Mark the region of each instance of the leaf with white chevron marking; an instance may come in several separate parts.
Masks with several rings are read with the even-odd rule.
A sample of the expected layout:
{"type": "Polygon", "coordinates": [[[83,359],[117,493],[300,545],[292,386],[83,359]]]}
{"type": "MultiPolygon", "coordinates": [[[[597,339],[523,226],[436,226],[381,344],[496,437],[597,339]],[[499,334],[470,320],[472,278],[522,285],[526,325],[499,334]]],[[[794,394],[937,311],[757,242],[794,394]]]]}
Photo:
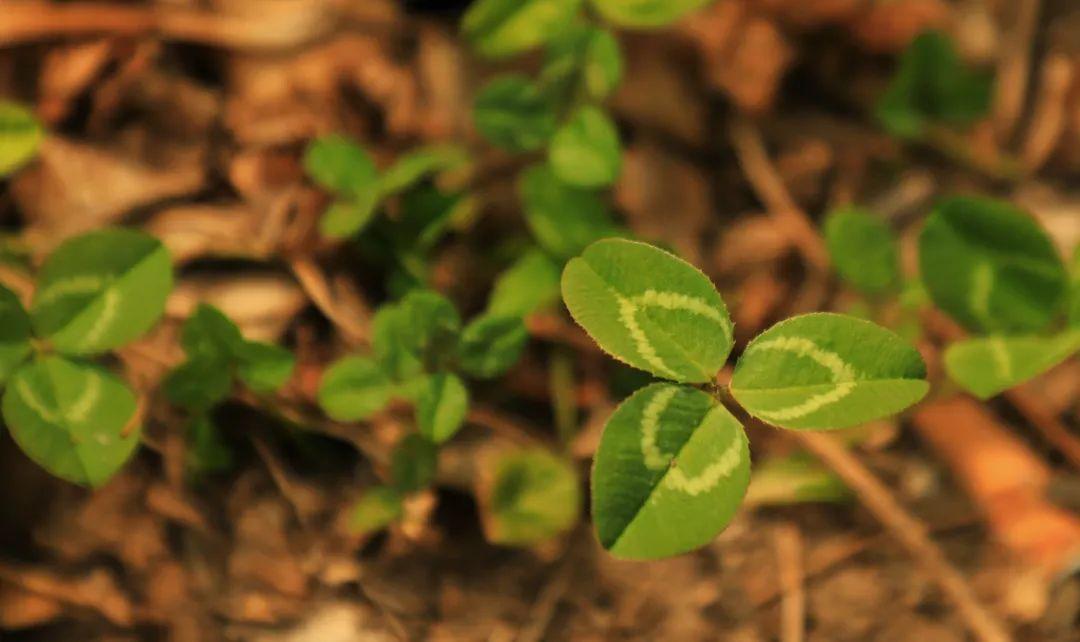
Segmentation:
{"type": "Polygon", "coordinates": [[[928,391],[925,365],[918,351],[896,334],[868,321],[834,313],[816,313],[798,316],[776,324],[754,339],[747,347],[736,366],[730,386],[732,395],[750,414],[771,424],[791,429],[827,429],[849,427],[896,413],[919,401],[928,391]]]}
{"type": "Polygon", "coordinates": [[[722,367],[732,347],[733,326],[724,303],[711,281],[697,268],[669,253],[644,243],[620,239],[605,239],[592,244],[578,257],[568,262],[562,277],[563,297],[572,316],[606,352],[630,365],[664,378],[682,382],[699,383],[710,381],[722,367]]]}
{"type": "Polygon", "coordinates": [[[748,443],[740,422],[706,393],[686,386],[660,383],[644,387],[621,404],[605,425],[592,472],[592,509],[599,542],[615,556],[630,559],[652,559],[684,553],[708,543],[733,518],[748,485],[750,466],[748,443]]]}
{"type": "Polygon", "coordinates": [[[951,379],[978,397],[986,399],[1037,376],[1059,364],[1080,350],[1080,329],[1073,329],[1051,337],[1027,336],[994,336],[963,340],[950,345],[946,351],[944,361],[946,369],[951,379]]]}
{"type": "Polygon", "coordinates": [[[118,228],[93,232],[67,240],[47,259],[40,273],[31,313],[34,327],[40,337],[47,339],[61,353],[80,355],[98,354],[124,345],[148,331],[160,318],[173,283],[173,275],[168,252],[157,239],[140,231],[118,228]]]}
{"type": "Polygon", "coordinates": [[[136,410],[135,396],[119,378],[96,366],[56,356],[50,356],[20,368],[11,379],[3,395],[2,407],[3,417],[16,443],[31,459],[54,475],[75,483],[97,487],[103,485],[130,457],[139,443],[139,427],[129,424],[136,410]]]}

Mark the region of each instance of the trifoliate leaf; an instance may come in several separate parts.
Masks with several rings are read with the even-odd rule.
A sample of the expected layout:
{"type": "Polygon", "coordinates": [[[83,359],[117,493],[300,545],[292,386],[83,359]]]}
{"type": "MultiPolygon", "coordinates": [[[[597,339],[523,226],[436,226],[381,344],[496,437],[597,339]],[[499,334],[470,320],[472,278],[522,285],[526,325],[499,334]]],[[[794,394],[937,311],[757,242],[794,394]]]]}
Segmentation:
{"type": "Polygon", "coordinates": [[[740,422],[707,394],[689,387],[663,383],[644,387],[622,403],[606,423],[592,472],[592,510],[598,539],[603,547],[619,558],[654,559],[684,553],[706,544],[731,521],[746,491],[750,470],[749,444],[740,422]]]}
{"type": "Polygon", "coordinates": [[[204,412],[225,399],[232,389],[232,371],[229,363],[226,359],[199,355],[184,362],[169,373],[163,383],[163,390],[171,403],[194,412],[204,412]]]}
{"type": "Polygon", "coordinates": [[[520,357],[529,338],[523,320],[519,317],[505,317],[484,315],[474,319],[462,331],[458,348],[458,358],[461,369],[470,376],[482,379],[492,378],[501,375],[512,367],[520,357]]]}
{"type": "Polygon", "coordinates": [[[833,313],[814,313],[794,317],[774,325],[750,342],[736,365],[730,388],[732,395],[752,415],[771,424],[791,429],[827,429],[849,427],[899,412],[920,400],[928,390],[925,365],[918,351],[894,333],[871,322],[833,313]]]}
{"type": "Polygon", "coordinates": [[[365,419],[385,407],[394,394],[394,385],[379,364],[371,358],[358,356],[350,356],[335,362],[323,375],[318,392],[318,401],[321,408],[332,418],[339,421],[351,421],[365,419]]]}
{"type": "Polygon", "coordinates": [[[356,200],[338,200],[332,203],[324,212],[319,221],[319,230],[323,235],[333,238],[347,238],[358,234],[364,230],[373,219],[376,212],[377,199],[371,198],[363,198],[356,200]]]}
{"type": "Polygon", "coordinates": [[[993,83],[993,74],[970,71],[964,67],[947,36],[940,32],[928,31],[915,38],[904,53],[897,71],[888,89],[878,102],[875,113],[882,125],[894,135],[909,138],[921,137],[927,124],[937,122],[960,126],[970,124],[986,115],[991,102],[993,83]]]}
{"type": "Polygon", "coordinates": [[[16,104],[6,101],[0,100],[0,177],[10,174],[21,167],[35,155],[39,145],[44,136],[41,126],[31,112],[16,104]]]}
{"type": "Polygon", "coordinates": [[[15,441],[27,456],[55,476],[76,483],[96,487],[102,486],[130,457],[139,443],[139,426],[129,426],[136,409],[135,396],[120,379],[99,367],[57,356],[51,356],[20,368],[10,380],[3,397],[3,417],[15,441]]]}
{"type": "Polygon", "coordinates": [[[404,493],[416,492],[427,487],[434,479],[437,467],[437,446],[419,434],[410,434],[402,439],[396,446],[391,456],[391,475],[394,487],[404,493]]]}
{"type": "Polygon", "coordinates": [[[486,538],[492,543],[511,546],[525,546],[551,539],[570,528],[579,517],[581,506],[581,490],[576,472],[568,462],[543,450],[536,449],[503,453],[491,462],[490,479],[478,486],[478,493],[483,512],[483,523],[486,538]]]}
{"type": "Polygon", "coordinates": [[[403,513],[403,506],[401,493],[392,487],[384,486],[377,486],[369,489],[365,492],[353,507],[349,519],[349,529],[353,534],[362,535],[381,530],[400,518],[403,513]]]}
{"type": "Polygon", "coordinates": [[[418,431],[433,443],[440,444],[451,438],[461,427],[467,414],[469,402],[468,390],[458,376],[448,373],[438,373],[427,378],[427,382],[418,400],[416,411],[418,431]]]}
{"type": "Polygon", "coordinates": [[[32,334],[30,318],[16,294],[0,284],[0,384],[3,384],[31,353],[31,342],[32,334]]]}
{"type": "Polygon", "coordinates": [[[496,280],[487,308],[487,314],[494,316],[514,316],[523,317],[538,309],[550,306],[559,299],[560,266],[548,255],[535,248],[524,253],[506,270],[496,280]]]}
{"type": "Polygon", "coordinates": [[[559,179],[547,165],[535,165],[524,171],[519,179],[518,190],[527,223],[538,244],[554,256],[565,259],[578,255],[591,243],[604,238],[620,235],[620,231],[612,220],[608,207],[596,192],[572,186],[559,179]]]}
{"type": "Polygon", "coordinates": [[[544,146],[556,130],[556,117],[554,107],[548,97],[525,76],[513,74],[496,77],[484,86],[477,95],[473,109],[473,119],[477,129],[491,144],[511,152],[523,152],[536,150],[544,146]]]}
{"type": "Polygon", "coordinates": [[[987,198],[957,197],[942,202],[927,220],[919,241],[919,258],[921,277],[934,304],[968,328],[981,332],[1024,333],[1043,330],[1059,310],[1066,288],[1066,272],[1061,259],[1045,231],[1030,217],[1008,203],[987,198]]]}
{"type": "Polygon", "coordinates": [[[610,185],[618,176],[622,165],[620,140],[616,126],[603,110],[592,106],[586,106],[579,109],[555,134],[550,145],[548,158],[554,174],[565,183],[579,187],[594,188],[610,185]]]}
{"type": "Polygon", "coordinates": [[[48,339],[58,351],[71,354],[96,354],[119,347],[141,336],[157,322],[164,310],[165,301],[172,287],[173,275],[168,252],[156,238],[135,230],[117,228],[97,231],[67,240],[48,258],[40,272],[31,314],[37,335],[48,339]]]}
{"type": "Polygon", "coordinates": [[[461,25],[463,34],[477,52],[486,57],[499,58],[517,54],[540,45],[556,36],[572,22],[582,4],[582,0],[478,0],[473,2],[464,16],[461,25]]]}
{"type": "Polygon", "coordinates": [[[295,365],[295,358],[289,350],[273,344],[254,341],[245,341],[240,345],[236,356],[238,365],[237,374],[247,387],[258,393],[267,393],[277,390],[286,383],[291,376],[295,365]]]}
{"type": "Polygon", "coordinates": [[[896,238],[885,222],[863,210],[855,208],[843,208],[831,212],[826,219],[824,226],[825,240],[835,268],[841,277],[855,288],[870,295],[894,291],[900,285],[900,274],[898,250],[896,238]]]}
{"type": "Polygon", "coordinates": [[[950,378],[981,399],[987,399],[1005,390],[1036,377],[1062,362],[1080,350],[1080,329],[1073,329],[1052,337],[1024,336],[994,336],[963,340],[950,345],[946,350],[944,362],[950,378]]]}
{"type": "Polygon", "coordinates": [[[562,277],[563,297],[572,316],[606,352],[626,363],[664,378],[683,382],[702,383],[712,380],[723,365],[732,347],[733,326],[724,303],[710,280],[694,266],[665,251],[643,243],[619,239],[607,239],[592,244],[582,254],[568,263],[562,277]]]}
{"type": "Polygon", "coordinates": [[[647,28],[664,26],[673,23],[689,13],[709,4],[712,0],[591,0],[592,5],[603,18],[621,27],[634,28],[647,28]]]}
{"type": "Polygon", "coordinates": [[[417,148],[401,157],[383,173],[380,179],[380,192],[384,196],[404,191],[428,176],[459,167],[467,162],[469,158],[468,150],[458,145],[448,144],[439,144],[417,148]]]}
{"type": "Polygon", "coordinates": [[[414,290],[397,303],[382,306],[374,316],[372,328],[374,354],[396,380],[402,381],[418,375],[425,367],[434,370],[453,354],[461,326],[460,316],[451,302],[436,292],[428,290],[414,290]]]}

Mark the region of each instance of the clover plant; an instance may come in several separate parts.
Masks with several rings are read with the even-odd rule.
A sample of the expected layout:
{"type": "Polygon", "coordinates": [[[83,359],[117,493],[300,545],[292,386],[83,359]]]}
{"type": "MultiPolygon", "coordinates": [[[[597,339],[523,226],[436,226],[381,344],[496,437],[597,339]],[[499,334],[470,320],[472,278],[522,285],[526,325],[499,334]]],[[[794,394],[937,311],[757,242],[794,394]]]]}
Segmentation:
{"type": "MultiPolygon", "coordinates": [[[[1079,306],[1076,269],[1072,277],[1047,234],[1032,217],[1005,201],[966,196],[943,199],[927,218],[918,241],[920,279],[919,283],[934,305],[975,335],[947,346],[944,358],[945,370],[954,381],[983,400],[1037,376],[1080,351],[1080,329],[1065,311],[1079,306]]],[[[848,209],[831,214],[824,225],[827,244],[838,272],[851,286],[867,295],[896,294],[903,283],[896,261],[896,240],[886,225],[864,210],[848,209]]]]}
{"type": "MultiPolygon", "coordinates": [[[[566,265],[561,282],[563,298],[572,316],[603,349],[617,359],[663,380],[639,389],[619,406],[604,428],[591,479],[593,513],[599,542],[617,557],[649,559],[682,553],[704,545],[731,520],[742,500],[750,477],[749,445],[741,423],[715,396],[715,379],[733,348],[733,325],[723,301],[712,282],[696,268],[673,255],[647,244],[623,239],[605,239],[592,244],[566,265]]],[[[821,430],[852,426],[901,411],[921,399],[928,390],[925,366],[917,350],[892,332],[870,322],[838,314],[818,313],[798,316],[776,324],[751,341],[738,360],[730,384],[730,394],[751,415],[770,424],[797,430],[821,430]]]]}
{"type": "Polygon", "coordinates": [[[171,402],[189,413],[189,465],[193,472],[211,472],[228,468],[231,463],[231,456],[212,420],[211,411],[230,394],[237,380],[256,393],[265,394],[279,389],[291,377],[295,360],[291,352],[276,345],[244,339],[238,327],[220,310],[208,304],[201,304],[184,323],[180,341],[187,359],[170,372],[163,384],[164,392],[171,402]]]}
{"type": "Polygon", "coordinates": [[[157,239],[132,229],[103,229],[64,241],[47,259],[38,274],[36,289],[28,312],[13,292],[0,286],[0,383],[4,386],[2,414],[16,444],[35,462],[54,475],[70,481],[94,487],[104,484],[130,457],[139,443],[140,424],[135,393],[120,378],[93,360],[138,339],[160,319],[174,279],[168,252],[157,239]]]}

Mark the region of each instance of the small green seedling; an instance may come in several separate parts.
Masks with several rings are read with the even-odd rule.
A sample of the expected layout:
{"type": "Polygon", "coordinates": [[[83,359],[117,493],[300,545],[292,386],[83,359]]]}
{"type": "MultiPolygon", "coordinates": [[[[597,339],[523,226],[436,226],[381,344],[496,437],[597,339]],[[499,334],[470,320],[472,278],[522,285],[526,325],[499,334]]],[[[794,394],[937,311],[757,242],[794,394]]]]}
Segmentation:
{"type": "MultiPolygon", "coordinates": [[[[651,559],[682,553],[704,545],[732,519],[746,491],[750,470],[748,442],[740,422],[712,394],[687,384],[700,384],[710,391],[733,346],[733,326],[722,298],[705,274],[675,256],[645,243],[609,238],[592,244],[567,264],[562,277],[562,295],[572,316],[605,351],[623,362],[669,381],[645,386],[621,404],[606,425],[595,460],[592,478],[593,515],[600,544],[620,558],[651,559]]],[[[794,317],[772,327],[750,342],[735,367],[729,392],[752,416],[783,428],[817,430],[847,427],[899,412],[922,398],[928,389],[924,364],[917,350],[891,332],[872,323],[838,314],[819,313],[794,317]]]]}
{"type": "Polygon", "coordinates": [[[17,104],[0,100],[0,178],[12,174],[32,158],[36,153],[44,134],[42,127],[30,112],[17,104]]]}
{"type": "Polygon", "coordinates": [[[875,114],[879,122],[892,134],[904,138],[917,139],[923,137],[929,126],[965,127],[981,119],[988,111],[992,95],[993,79],[992,73],[968,70],[959,58],[948,36],[936,31],[927,31],[915,38],[904,53],[897,71],[889,87],[876,106],[875,114]]]}
{"type": "MultiPolygon", "coordinates": [[[[918,241],[921,287],[934,305],[978,336],[948,346],[943,361],[950,378],[983,400],[1032,379],[1080,351],[1080,329],[1060,320],[1066,303],[1071,309],[1080,306],[1080,292],[1047,234],[1029,215],[1005,202],[978,197],[954,197],[942,200],[927,219],[918,241]]],[[[895,295],[905,287],[895,258],[898,254],[896,238],[884,223],[863,210],[847,209],[830,214],[825,223],[825,236],[836,270],[849,285],[868,296],[895,295]]]]}
{"type": "MultiPolygon", "coordinates": [[[[504,373],[518,360],[528,339],[521,315],[480,315],[463,326],[460,316],[453,304],[440,294],[426,290],[413,290],[398,303],[381,306],[372,322],[372,349],[370,354],[348,356],[336,362],[324,374],[318,394],[319,404],[331,418],[341,421],[353,421],[365,419],[382,410],[394,399],[414,405],[418,433],[407,436],[397,447],[391,468],[392,487],[402,496],[426,487],[434,474],[434,462],[437,446],[449,440],[463,426],[469,406],[469,394],[464,378],[489,379],[504,373]]],[[[380,489],[381,504],[391,495],[380,489]]]]}
{"type": "Polygon", "coordinates": [[[336,199],[322,216],[319,227],[323,234],[336,238],[351,237],[363,231],[373,220],[381,204],[390,197],[406,192],[428,177],[446,171],[459,168],[468,162],[468,156],[464,149],[454,145],[436,145],[419,148],[404,156],[380,174],[373,160],[365,150],[344,136],[334,134],[321,137],[312,141],[305,152],[304,167],[315,182],[334,195],[336,199]]]}
{"type": "Polygon", "coordinates": [[[213,472],[227,469],[231,464],[231,456],[212,420],[211,410],[229,395],[237,379],[255,393],[263,394],[278,390],[291,376],[296,361],[289,351],[276,345],[244,339],[238,327],[220,310],[208,304],[201,304],[185,322],[182,329],[181,342],[187,358],[167,376],[163,384],[165,394],[172,403],[184,409],[190,414],[188,467],[195,472],[213,472]]]}
{"type": "Polygon", "coordinates": [[[169,254],[158,240],[131,229],[106,229],[76,237],[61,244],[46,261],[38,275],[37,286],[29,314],[12,291],[0,287],[0,383],[5,385],[2,404],[3,417],[16,443],[29,457],[52,474],[75,483],[96,487],[102,485],[125,463],[139,444],[136,396],[124,382],[104,368],[89,361],[133,341],[149,330],[161,317],[173,280],[169,254]]]}
{"type": "Polygon", "coordinates": [[[577,473],[565,459],[539,449],[504,452],[485,464],[487,478],[480,483],[477,492],[482,511],[485,536],[491,543],[514,546],[523,546],[550,539],[569,529],[578,519],[582,498],[577,473]]]}

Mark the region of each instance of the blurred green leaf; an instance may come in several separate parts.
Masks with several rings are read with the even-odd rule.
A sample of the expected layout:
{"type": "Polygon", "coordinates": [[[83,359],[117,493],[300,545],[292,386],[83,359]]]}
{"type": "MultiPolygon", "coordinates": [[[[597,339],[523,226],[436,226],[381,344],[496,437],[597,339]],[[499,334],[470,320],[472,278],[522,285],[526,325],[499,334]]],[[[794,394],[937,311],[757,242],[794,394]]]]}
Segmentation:
{"type": "Polygon", "coordinates": [[[349,530],[355,534],[362,535],[381,530],[400,518],[403,513],[402,497],[400,492],[394,488],[386,486],[376,486],[367,490],[356,503],[352,509],[349,521],[349,530]]]}
{"type": "Polygon", "coordinates": [[[861,209],[850,207],[835,210],[829,214],[824,223],[825,240],[835,268],[839,275],[855,288],[866,294],[872,295],[895,291],[901,283],[897,240],[885,222],[861,209]]]}
{"type": "Polygon", "coordinates": [[[351,421],[365,419],[382,409],[391,399],[394,393],[394,385],[377,361],[368,357],[358,356],[348,356],[337,361],[326,370],[321,380],[318,392],[318,403],[327,415],[338,421],[351,421]]]}
{"type": "Polygon", "coordinates": [[[504,453],[495,460],[490,483],[481,486],[480,502],[484,509],[485,536],[491,543],[513,546],[525,546],[551,539],[573,526],[580,513],[582,500],[577,474],[569,463],[545,451],[537,449],[504,453]]]}
{"type": "Polygon", "coordinates": [[[1035,220],[1008,202],[976,197],[955,197],[941,202],[927,219],[919,240],[919,261],[921,278],[934,304],[966,327],[980,332],[1025,333],[1042,331],[1060,310],[1067,287],[1067,277],[1064,265],[1049,237],[1035,220]]]}
{"type": "Polygon", "coordinates": [[[623,72],[623,60],[618,41],[610,31],[586,25],[576,25],[567,29],[549,43],[541,76],[541,83],[567,99],[572,99],[579,86],[589,98],[599,101],[611,94],[621,81],[623,72]]]}
{"type": "Polygon", "coordinates": [[[435,444],[440,444],[451,438],[461,427],[467,414],[469,402],[468,390],[458,376],[448,373],[438,373],[429,377],[418,399],[416,412],[418,429],[422,435],[435,444]]]}
{"type": "Polygon", "coordinates": [[[1080,351],[1080,329],[1073,329],[1052,337],[1024,336],[993,336],[963,340],[952,344],[946,349],[944,363],[950,378],[980,399],[987,399],[1003,391],[1025,382],[1049,370],[1080,351]]]}
{"type": "Polygon", "coordinates": [[[31,159],[36,154],[39,144],[45,136],[41,126],[31,112],[23,107],[11,102],[0,100],[0,177],[13,173],[31,159]]]}
{"type": "Polygon", "coordinates": [[[448,144],[436,144],[417,148],[398,158],[395,163],[385,170],[380,179],[380,192],[385,196],[406,190],[428,176],[459,167],[468,162],[469,158],[468,151],[460,145],[448,144]]]}
{"type": "Polygon", "coordinates": [[[229,470],[233,465],[233,454],[227,443],[223,440],[218,427],[207,414],[197,414],[191,421],[188,427],[188,437],[187,464],[189,471],[197,475],[218,473],[229,470]]]}
{"type": "Polygon", "coordinates": [[[591,0],[592,5],[603,18],[621,27],[634,28],[651,28],[663,26],[673,23],[691,12],[708,5],[714,0],[591,0]]]}
{"type": "Polygon", "coordinates": [[[836,474],[808,454],[800,452],[784,457],[774,457],[755,463],[744,501],[747,506],[784,505],[812,502],[849,502],[853,496],[852,492],[836,474]]]}
{"type": "Polygon", "coordinates": [[[547,165],[535,165],[524,171],[519,179],[518,190],[523,204],[526,221],[538,244],[553,255],[564,260],[577,255],[593,242],[606,237],[621,235],[621,231],[613,222],[607,206],[596,192],[572,186],[559,179],[547,165]]]}
{"type": "Polygon", "coordinates": [[[477,52],[486,57],[499,58],[517,54],[540,45],[554,37],[571,23],[579,11],[583,0],[477,0],[472,3],[462,19],[462,31],[477,52]]]}
{"type": "Polygon", "coordinates": [[[238,362],[238,377],[253,391],[259,393],[267,393],[277,390],[286,383],[291,376],[295,365],[295,358],[289,350],[273,344],[254,341],[244,341],[239,347],[236,355],[238,362]]]}
{"type": "Polygon", "coordinates": [[[0,385],[4,384],[13,373],[27,358],[30,354],[32,349],[31,341],[32,333],[30,318],[16,294],[0,284],[0,385]]]}
{"type": "Polygon", "coordinates": [[[549,162],[556,176],[568,184],[580,187],[591,188],[607,186],[616,180],[621,170],[622,152],[617,129],[615,125],[604,111],[592,106],[586,106],[577,110],[563,126],[556,132],[549,148],[549,162]]]}
{"type": "Polygon", "coordinates": [[[309,176],[323,188],[337,195],[350,200],[363,200],[377,194],[378,178],[375,163],[366,151],[347,137],[337,134],[330,134],[313,139],[307,147],[303,161],[304,167],[309,176]]]}
{"type": "Polygon", "coordinates": [[[473,111],[473,119],[477,129],[491,144],[511,152],[525,152],[540,149],[549,141],[556,129],[556,117],[554,107],[549,98],[527,77],[516,74],[497,76],[480,90],[475,100],[473,111]]]}
{"type": "Polygon", "coordinates": [[[550,306],[559,299],[559,289],[560,267],[553,259],[543,252],[534,248],[523,253],[518,260],[500,275],[496,281],[487,308],[487,314],[494,316],[514,316],[523,317],[538,309],[550,306]]]}
{"type": "Polygon", "coordinates": [[[223,358],[199,355],[184,362],[169,373],[163,383],[163,389],[170,402],[193,412],[205,412],[228,396],[232,387],[232,372],[229,362],[223,358]]]}
{"type": "Polygon", "coordinates": [[[336,200],[325,210],[319,221],[319,230],[323,235],[333,238],[347,238],[358,234],[364,230],[375,217],[377,201],[373,197],[356,200],[336,200]]]}
{"type": "Polygon", "coordinates": [[[1068,322],[1069,326],[1075,328],[1080,328],[1080,244],[1078,244],[1074,250],[1070,268],[1071,278],[1069,291],[1068,322]]]}
{"type": "Polygon", "coordinates": [[[527,330],[521,317],[504,317],[483,315],[474,319],[462,330],[458,352],[458,358],[461,369],[471,376],[482,379],[492,378],[502,374],[513,366],[521,356],[528,339],[527,330]]]}
{"type": "Polygon", "coordinates": [[[958,57],[950,40],[945,34],[935,31],[927,31],[915,38],[902,56],[900,65],[888,89],[876,105],[876,116],[883,126],[894,135],[907,138],[916,138],[922,135],[927,124],[940,123],[956,126],[968,125],[982,118],[988,111],[992,97],[993,77],[990,73],[974,72],[967,69],[958,57]]]}

